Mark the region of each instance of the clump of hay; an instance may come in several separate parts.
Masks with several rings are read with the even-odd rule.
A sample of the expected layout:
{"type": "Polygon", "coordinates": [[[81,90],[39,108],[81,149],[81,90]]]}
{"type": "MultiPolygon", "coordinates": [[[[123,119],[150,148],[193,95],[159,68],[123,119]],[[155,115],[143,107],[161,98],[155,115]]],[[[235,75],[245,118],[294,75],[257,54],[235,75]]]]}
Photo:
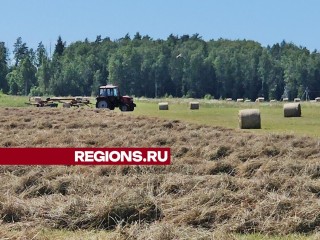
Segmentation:
{"type": "Polygon", "coordinates": [[[260,129],[261,127],[261,120],[260,113],[259,109],[246,109],[242,110],[239,110],[239,115],[238,113],[239,121],[239,125],[240,129],[260,129]]]}
{"type": "Polygon", "coordinates": [[[288,104],[284,104],[283,108],[284,112],[284,117],[301,117],[301,107],[300,103],[286,103],[288,104]]]}
{"type": "Polygon", "coordinates": [[[63,108],[70,108],[71,106],[71,104],[69,103],[63,103],[63,108]]]}
{"type": "Polygon", "coordinates": [[[199,102],[190,102],[189,105],[190,109],[193,110],[198,110],[199,108],[199,102]]]}
{"type": "Polygon", "coordinates": [[[169,106],[168,102],[162,102],[158,104],[159,108],[159,110],[169,110],[169,106]]]}

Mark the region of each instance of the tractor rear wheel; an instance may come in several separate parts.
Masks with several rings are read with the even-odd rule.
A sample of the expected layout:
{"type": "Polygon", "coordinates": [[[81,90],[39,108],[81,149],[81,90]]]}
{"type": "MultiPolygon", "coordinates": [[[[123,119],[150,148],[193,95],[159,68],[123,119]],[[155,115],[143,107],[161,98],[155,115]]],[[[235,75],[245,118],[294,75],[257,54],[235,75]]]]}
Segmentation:
{"type": "Polygon", "coordinates": [[[107,101],[103,100],[102,100],[98,102],[97,101],[96,107],[99,108],[108,108],[108,104],[107,101]]]}

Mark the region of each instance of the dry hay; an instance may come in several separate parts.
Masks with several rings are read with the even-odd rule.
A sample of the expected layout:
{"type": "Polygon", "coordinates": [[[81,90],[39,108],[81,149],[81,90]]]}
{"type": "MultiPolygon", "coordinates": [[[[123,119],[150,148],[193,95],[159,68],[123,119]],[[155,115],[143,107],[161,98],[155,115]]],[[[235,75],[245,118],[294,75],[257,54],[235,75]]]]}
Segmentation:
{"type": "Polygon", "coordinates": [[[302,100],[299,98],[294,98],[294,102],[300,102],[302,100]]]}
{"type": "Polygon", "coordinates": [[[157,105],[159,106],[159,110],[169,110],[169,106],[168,102],[161,102],[157,105]]]}
{"type": "Polygon", "coordinates": [[[189,104],[189,108],[192,110],[198,110],[200,105],[199,102],[190,102],[189,104]]]}
{"type": "MultiPolygon", "coordinates": [[[[0,166],[0,215],[1,221],[0,236],[10,236],[10,229],[14,229],[14,233],[25,237],[24,232],[37,228],[72,230],[82,229],[89,230],[107,229],[121,239],[184,239],[202,237],[210,240],[213,236],[227,237],[237,233],[287,234],[292,233],[316,233],[320,227],[319,217],[320,207],[318,203],[320,194],[320,152],[318,139],[288,135],[262,134],[257,135],[244,131],[186,123],[174,120],[165,120],[125,114],[113,111],[96,111],[92,109],[0,108],[0,147],[164,147],[171,147],[172,164],[168,166],[0,166]]],[[[27,235],[31,239],[35,235],[27,235]]]]}
{"type": "Polygon", "coordinates": [[[244,99],[243,98],[239,98],[235,101],[240,102],[244,102],[244,99]]]}
{"type": "Polygon", "coordinates": [[[285,105],[284,103],[283,109],[284,113],[284,117],[301,117],[301,107],[300,103],[286,103],[285,105]]]}
{"type": "Polygon", "coordinates": [[[246,109],[242,110],[239,110],[239,115],[238,113],[239,121],[239,125],[240,129],[260,129],[261,127],[261,120],[260,113],[259,109],[246,109]]]}
{"type": "Polygon", "coordinates": [[[63,103],[63,108],[70,108],[71,106],[71,104],[69,103],[63,103]]]}

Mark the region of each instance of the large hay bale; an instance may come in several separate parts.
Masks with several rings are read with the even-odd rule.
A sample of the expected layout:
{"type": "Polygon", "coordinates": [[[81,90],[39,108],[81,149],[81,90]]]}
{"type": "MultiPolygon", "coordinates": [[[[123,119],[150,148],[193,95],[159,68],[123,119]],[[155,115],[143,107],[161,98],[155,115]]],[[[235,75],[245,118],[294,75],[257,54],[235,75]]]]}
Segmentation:
{"type": "Polygon", "coordinates": [[[193,110],[198,110],[199,108],[199,102],[190,102],[189,105],[190,109],[193,110]]]}
{"type": "Polygon", "coordinates": [[[300,102],[302,100],[299,98],[294,98],[294,102],[300,102]]]}
{"type": "Polygon", "coordinates": [[[261,120],[260,113],[259,109],[246,109],[242,110],[239,110],[239,115],[238,113],[239,121],[239,125],[240,129],[260,129],[261,127],[261,120]]]}
{"type": "Polygon", "coordinates": [[[320,102],[320,97],[316,97],[315,100],[316,102],[320,102]]]}
{"type": "Polygon", "coordinates": [[[159,110],[169,110],[168,102],[162,102],[158,104],[159,108],[159,110]]]}
{"type": "Polygon", "coordinates": [[[284,104],[283,108],[284,112],[284,117],[301,117],[301,107],[300,103],[288,103],[284,104]]]}
{"type": "Polygon", "coordinates": [[[258,97],[255,102],[264,102],[265,101],[264,97],[258,97]]]}

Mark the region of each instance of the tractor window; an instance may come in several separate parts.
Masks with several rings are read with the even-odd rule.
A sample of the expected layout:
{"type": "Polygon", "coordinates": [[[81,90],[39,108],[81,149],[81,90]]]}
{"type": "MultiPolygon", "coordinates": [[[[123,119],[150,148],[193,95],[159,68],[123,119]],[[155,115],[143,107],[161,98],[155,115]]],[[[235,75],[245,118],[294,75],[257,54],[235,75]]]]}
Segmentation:
{"type": "Polygon", "coordinates": [[[103,97],[107,96],[107,93],[106,89],[100,89],[100,96],[105,96],[103,97]]]}
{"type": "Polygon", "coordinates": [[[114,88],[114,96],[117,97],[118,95],[118,93],[117,88],[114,88]]]}

